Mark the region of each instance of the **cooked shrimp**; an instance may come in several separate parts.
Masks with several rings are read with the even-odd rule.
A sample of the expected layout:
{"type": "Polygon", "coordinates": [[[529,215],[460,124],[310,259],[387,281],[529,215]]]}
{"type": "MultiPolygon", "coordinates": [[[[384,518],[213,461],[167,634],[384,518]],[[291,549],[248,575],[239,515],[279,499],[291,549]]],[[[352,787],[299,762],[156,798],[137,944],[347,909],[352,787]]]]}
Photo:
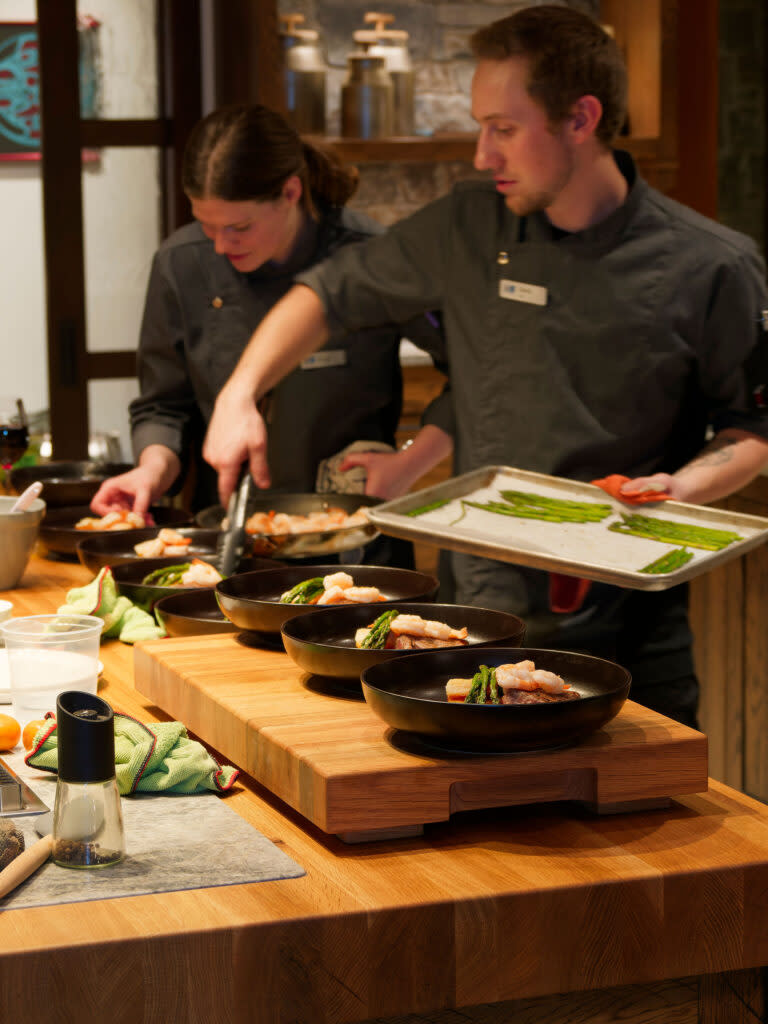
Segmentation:
{"type": "Polygon", "coordinates": [[[156,537],[165,545],[176,547],[185,547],[190,545],[192,538],[184,536],[177,531],[169,528],[162,528],[156,537]]]}
{"type": "Polygon", "coordinates": [[[165,552],[165,547],[162,541],[157,536],[156,538],[147,540],[134,545],[134,552],[141,557],[161,557],[165,552]]]}
{"type": "Polygon", "coordinates": [[[317,603],[319,605],[325,605],[345,603],[368,603],[387,600],[376,587],[362,587],[350,586],[346,587],[332,586],[323,593],[317,603]]]}
{"type": "Polygon", "coordinates": [[[181,575],[181,584],[184,586],[212,586],[221,581],[222,577],[220,573],[211,565],[196,558],[191,564],[189,569],[181,575]]]}
{"type": "Polygon", "coordinates": [[[339,572],[327,575],[323,579],[323,584],[325,591],[333,587],[338,587],[346,589],[354,586],[354,581],[352,576],[344,572],[339,572]]]}
{"type": "Polygon", "coordinates": [[[443,622],[434,620],[426,620],[417,615],[409,614],[400,614],[390,623],[390,630],[396,634],[408,634],[412,636],[420,636],[446,640],[454,639],[461,640],[466,639],[468,632],[467,628],[455,629],[443,622]]]}
{"type": "Polygon", "coordinates": [[[533,662],[529,661],[501,665],[496,668],[496,680],[503,689],[514,689],[526,691],[532,691],[540,689],[550,693],[561,693],[566,689],[570,688],[570,684],[565,683],[563,679],[555,674],[544,670],[536,670],[533,662]]]}

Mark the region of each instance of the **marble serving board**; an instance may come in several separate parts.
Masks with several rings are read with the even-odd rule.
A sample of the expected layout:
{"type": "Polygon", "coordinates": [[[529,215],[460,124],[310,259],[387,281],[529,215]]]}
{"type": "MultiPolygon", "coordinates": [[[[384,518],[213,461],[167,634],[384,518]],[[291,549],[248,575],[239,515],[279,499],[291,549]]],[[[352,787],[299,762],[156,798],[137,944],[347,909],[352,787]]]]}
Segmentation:
{"type": "MultiPolygon", "coordinates": [[[[226,797],[209,793],[193,796],[139,794],[122,799],[127,855],[123,862],[106,868],[88,870],[64,868],[49,861],[0,902],[0,910],[24,908],[47,905],[301,877],[306,871],[226,805],[226,797]]],[[[53,809],[56,785],[56,777],[25,766],[22,754],[3,754],[5,762],[53,809]]],[[[28,848],[39,838],[34,828],[35,817],[12,818],[23,834],[28,848]]]]}

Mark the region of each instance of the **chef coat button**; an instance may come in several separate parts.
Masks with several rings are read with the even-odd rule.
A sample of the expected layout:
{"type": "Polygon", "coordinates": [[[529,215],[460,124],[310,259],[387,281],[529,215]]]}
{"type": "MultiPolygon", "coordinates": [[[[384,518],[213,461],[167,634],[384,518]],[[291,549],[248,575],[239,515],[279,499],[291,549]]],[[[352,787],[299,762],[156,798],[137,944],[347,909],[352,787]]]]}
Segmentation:
{"type": "Polygon", "coordinates": [[[214,308],[219,309],[223,307],[223,301],[221,297],[217,296],[212,299],[212,304],[214,308]]]}
{"type": "Polygon", "coordinates": [[[509,254],[505,251],[500,251],[497,256],[497,263],[500,265],[505,265],[509,263],[509,254]]]}

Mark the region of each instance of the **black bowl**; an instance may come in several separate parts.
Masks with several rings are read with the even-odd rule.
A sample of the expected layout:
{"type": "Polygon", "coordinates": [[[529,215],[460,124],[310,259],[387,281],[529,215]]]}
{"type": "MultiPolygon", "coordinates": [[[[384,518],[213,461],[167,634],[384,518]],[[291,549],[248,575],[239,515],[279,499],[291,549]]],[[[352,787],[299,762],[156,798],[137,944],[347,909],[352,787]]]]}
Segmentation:
{"type": "MultiPolygon", "coordinates": [[[[39,538],[42,543],[48,550],[58,554],[77,555],[77,544],[84,539],[102,536],[114,537],[117,533],[136,535],[139,531],[135,530],[119,531],[84,531],[75,528],[75,524],[84,517],[96,517],[88,505],[72,507],[60,508],[49,511],[41,524],[39,538]]],[[[191,520],[190,514],[182,510],[170,507],[159,506],[149,509],[158,527],[177,527],[190,524],[191,520]]]]}
{"type": "Polygon", "coordinates": [[[279,597],[282,593],[306,579],[346,571],[358,586],[376,586],[388,599],[384,601],[360,606],[382,611],[404,601],[433,601],[439,585],[436,577],[421,572],[384,566],[350,565],[302,565],[251,573],[238,574],[216,585],[217,600],[225,615],[240,628],[244,630],[278,634],[286,620],[318,610],[315,605],[282,604],[279,597]]]}
{"type": "Polygon", "coordinates": [[[188,636],[237,632],[237,627],[221,612],[213,589],[185,589],[159,599],[154,607],[154,613],[161,626],[172,636],[188,636]]]}
{"type": "MultiPolygon", "coordinates": [[[[350,605],[317,609],[309,614],[285,621],[281,631],[286,652],[296,664],[309,673],[339,678],[358,679],[363,671],[373,665],[421,652],[405,650],[370,650],[355,648],[355,630],[370,624],[380,613],[371,606],[350,605]]],[[[466,626],[468,630],[468,647],[500,645],[517,647],[524,641],[525,623],[515,615],[501,611],[476,607],[444,604],[401,602],[396,605],[400,613],[417,615],[427,619],[442,621],[457,629],[466,626]]]]}
{"type": "MultiPolygon", "coordinates": [[[[336,529],[291,534],[269,535],[259,534],[249,535],[248,548],[255,555],[273,555],[280,558],[298,558],[324,556],[362,547],[377,536],[378,530],[371,522],[362,525],[336,529]]],[[[382,503],[382,499],[358,494],[315,493],[299,494],[274,492],[252,495],[247,506],[247,515],[272,511],[290,514],[306,515],[333,507],[340,507],[349,515],[362,506],[371,507],[382,503]]],[[[194,518],[199,526],[207,528],[218,528],[225,515],[225,509],[219,505],[202,510],[194,518]]]]}
{"type": "MultiPolygon", "coordinates": [[[[77,554],[81,563],[95,574],[107,565],[111,566],[128,561],[136,561],[141,557],[134,552],[134,544],[157,537],[159,527],[149,527],[143,529],[111,532],[85,533],[76,546],[77,554]]],[[[219,531],[186,526],[177,528],[182,536],[192,538],[185,556],[174,556],[180,562],[190,557],[209,558],[216,553],[216,545],[219,531]]]]}
{"type": "Polygon", "coordinates": [[[113,463],[93,461],[71,461],[67,462],[52,462],[13,468],[10,472],[10,484],[15,493],[20,494],[31,484],[36,481],[40,481],[44,484],[42,496],[47,505],[48,509],[88,504],[96,493],[104,480],[128,471],[134,467],[128,463],[113,463]]]}
{"type": "Polygon", "coordinates": [[[617,715],[628,696],[631,678],[627,670],[612,662],[584,654],[543,649],[490,647],[480,651],[470,648],[442,649],[390,660],[364,670],[361,679],[364,697],[375,713],[392,727],[447,747],[482,752],[519,751],[554,748],[577,743],[604,725],[617,715]],[[451,678],[470,678],[481,664],[495,666],[526,659],[532,659],[537,667],[559,674],[582,695],[579,700],[533,705],[470,705],[447,701],[444,684],[451,678]]]}
{"type": "MultiPolygon", "coordinates": [[[[112,574],[119,594],[126,596],[134,603],[148,611],[152,611],[156,603],[162,598],[172,594],[203,590],[213,591],[213,586],[191,588],[187,586],[166,586],[142,583],[143,579],[156,569],[178,564],[191,560],[183,556],[167,556],[153,559],[138,559],[121,563],[112,567],[112,574]]],[[[246,563],[251,571],[246,575],[257,575],[262,568],[261,562],[266,563],[267,571],[271,571],[272,563],[268,560],[250,558],[246,563]]],[[[213,557],[202,557],[202,561],[213,563],[213,557]]]]}

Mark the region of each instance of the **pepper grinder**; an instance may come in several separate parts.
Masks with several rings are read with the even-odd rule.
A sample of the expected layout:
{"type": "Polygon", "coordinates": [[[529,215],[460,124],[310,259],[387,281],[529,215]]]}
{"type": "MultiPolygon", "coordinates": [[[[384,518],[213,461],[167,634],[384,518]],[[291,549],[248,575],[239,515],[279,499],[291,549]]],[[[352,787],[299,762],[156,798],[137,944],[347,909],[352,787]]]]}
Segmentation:
{"type": "Polygon", "coordinates": [[[72,690],[61,693],[57,698],[57,716],[58,778],[54,809],[52,836],[52,859],[61,866],[79,868],[105,867],[120,862],[125,856],[124,833],[119,793],[115,773],[114,717],[111,706],[99,697],[85,692],[72,690]]]}

